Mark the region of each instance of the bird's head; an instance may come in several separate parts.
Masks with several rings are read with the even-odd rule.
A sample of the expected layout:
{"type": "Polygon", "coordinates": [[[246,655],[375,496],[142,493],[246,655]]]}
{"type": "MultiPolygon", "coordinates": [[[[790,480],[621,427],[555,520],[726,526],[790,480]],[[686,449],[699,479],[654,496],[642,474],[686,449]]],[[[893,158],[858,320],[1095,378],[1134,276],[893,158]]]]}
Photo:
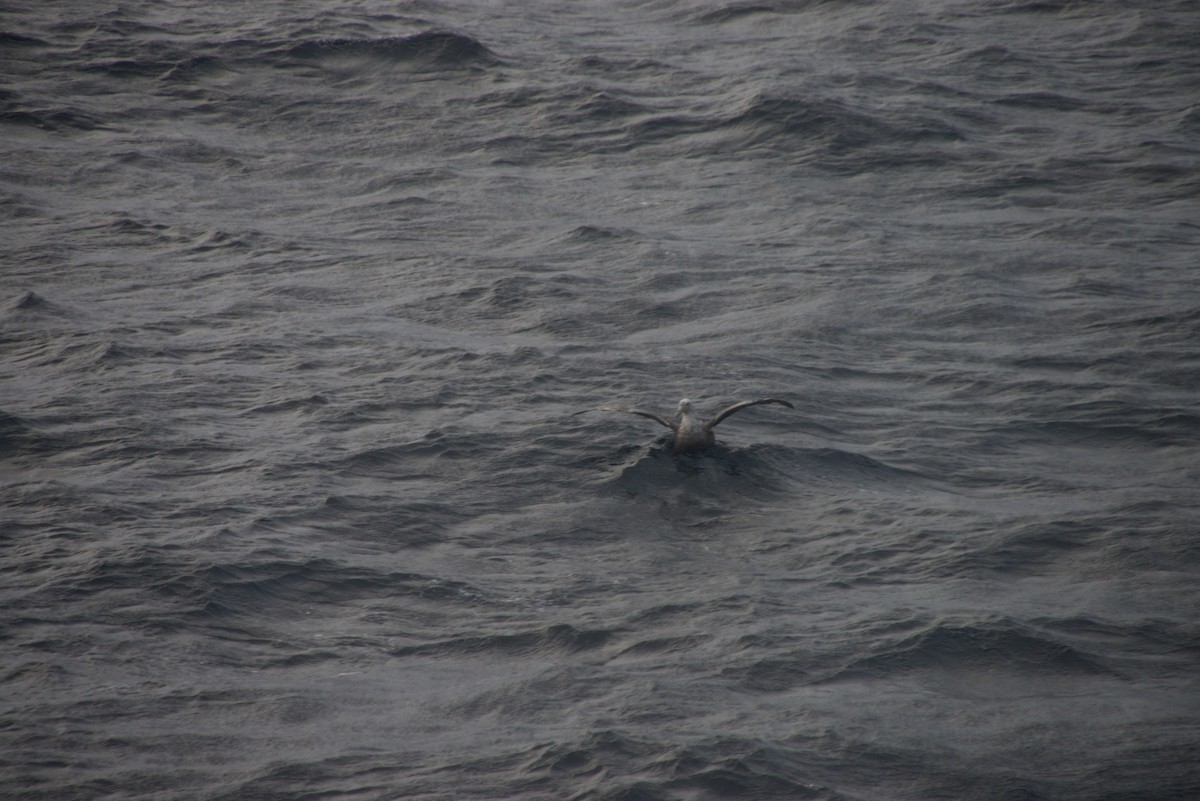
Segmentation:
{"type": "Polygon", "coordinates": [[[683,415],[692,413],[693,407],[692,402],[690,399],[684,398],[679,401],[677,410],[679,414],[683,415]]]}

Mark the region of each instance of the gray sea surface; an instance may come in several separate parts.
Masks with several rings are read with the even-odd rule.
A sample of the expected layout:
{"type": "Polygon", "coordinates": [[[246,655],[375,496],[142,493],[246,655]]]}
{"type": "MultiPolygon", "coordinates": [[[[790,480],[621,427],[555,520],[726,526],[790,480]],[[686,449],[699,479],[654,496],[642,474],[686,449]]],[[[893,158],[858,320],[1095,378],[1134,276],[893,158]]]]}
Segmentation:
{"type": "Polygon", "coordinates": [[[1200,47],[1200,12],[1194,2],[686,0],[543,2],[329,0],[56,2],[0,0],[0,798],[38,800],[554,799],[644,801],[731,799],[1181,801],[1200,798],[1200,47]],[[752,407],[722,422],[711,453],[676,457],[651,419],[583,410],[618,404],[669,415],[683,396],[709,414],[731,402],[771,395],[795,404],[752,407]]]}

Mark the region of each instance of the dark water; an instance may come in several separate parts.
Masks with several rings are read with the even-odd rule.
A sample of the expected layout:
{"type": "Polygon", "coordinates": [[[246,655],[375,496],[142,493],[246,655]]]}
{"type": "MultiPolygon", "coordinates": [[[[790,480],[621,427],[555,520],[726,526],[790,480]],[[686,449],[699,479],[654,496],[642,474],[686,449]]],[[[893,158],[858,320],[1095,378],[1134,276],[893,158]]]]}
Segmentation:
{"type": "Polygon", "coordinates": [[[3,254],[0,301],[0,446],[2,453],[0,797],[24,799],[1200,799],[1200,404],[1199,13],[1194,2],[462,2],[56,3],[15,0],[0,7],[3,254]],[[668,413],[684,395],[706,409],[769,394],[796,404],[753,408],[721,424],[719,449],[704,457],[672,458],[648,419],[572,411],[621,402],[668,413]]]}

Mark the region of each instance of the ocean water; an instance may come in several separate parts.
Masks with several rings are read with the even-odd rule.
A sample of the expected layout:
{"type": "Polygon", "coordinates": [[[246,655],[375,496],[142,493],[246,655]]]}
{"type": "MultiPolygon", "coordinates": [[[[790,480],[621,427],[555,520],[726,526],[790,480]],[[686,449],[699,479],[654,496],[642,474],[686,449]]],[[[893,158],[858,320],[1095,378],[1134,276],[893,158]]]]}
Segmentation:
{"type": "Polygon", "coordinates": [[[56,2],[0,2],[0,798],[109,799],[500,799],[1179,800],[1200,798],[1200,280],[1199,12],[1193,2],[804,1],[448,2],[56,2]],[[615,404],[669,414],[684,396],[709,414],[733,401],[767,395],[795,405],[752,407],[723,422],[710,454],[673,457],[653,420],[577,411],[615,404]]]}

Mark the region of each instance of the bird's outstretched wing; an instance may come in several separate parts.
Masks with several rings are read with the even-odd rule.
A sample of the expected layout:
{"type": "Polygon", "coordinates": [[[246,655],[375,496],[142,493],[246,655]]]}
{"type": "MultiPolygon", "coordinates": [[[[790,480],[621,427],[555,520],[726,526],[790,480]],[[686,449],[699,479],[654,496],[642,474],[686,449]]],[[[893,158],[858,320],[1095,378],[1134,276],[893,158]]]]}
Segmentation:
{"type": "Polygon", "coordinates": [[[573,414],[577,415],[595,411],[618,412],[630,413],[651,419],[674,431],[677,429],[677,425],[656,413],[619,407],[598,407],[600,408],[582,410],[573,414]]]}
{"type": "Polygon", "coordinates": [[[705,428],[710,430],[726,418],[735,413],[745,408],[752,406],[766,404],[777,404],[785,406],[789,408],[794,408],[793,404],[788,401],[777,398],[766,398],[762,399],[742,401],[725,408],[719,412],[710,420],[705,424],[705,428]]]}

